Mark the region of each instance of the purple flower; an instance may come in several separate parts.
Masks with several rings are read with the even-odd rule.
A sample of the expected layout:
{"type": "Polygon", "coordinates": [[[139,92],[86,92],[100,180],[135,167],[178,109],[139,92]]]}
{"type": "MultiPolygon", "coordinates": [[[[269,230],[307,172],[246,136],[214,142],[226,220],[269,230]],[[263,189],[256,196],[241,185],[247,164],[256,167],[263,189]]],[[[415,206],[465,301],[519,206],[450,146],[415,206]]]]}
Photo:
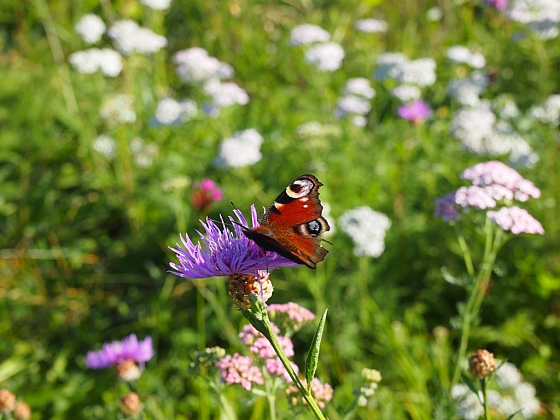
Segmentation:
{"type": "Polygon", "coordinates": [[[250,391],[253,385],[264,385],[264,379],[261,370],[256,366],[252,364],[252,359],[247,356],[242,356],[236,353],[233,356],[227,355],[218,361],[216,365],[221,370],[221,377],[223,381],[229,384],[240,384],[246,390],[250,391]]]}
{"type": "Polygon", "coordinates": [[[421,124],[424,120],[430,116],[432,112],[430,108],[424,101],[420,100],[416,100],[409,103],[400,106],[397,111],[398,115],[402,118],[410,121],[416,124],[421,124]]]}
{"type": "Polygon", "coordinates": [[[508,189],[513,193],[513,198],[519,201],[527,201],[529,197],[540,198],[540,190],[531,182],[523,178],[518,172],[499,161],[490,161],[475,165],[467,169],[462,173],[461,178],[472,181],[473,185],[482,187],[499,185],[508,189]]]}
{"type": "Polygon", "coordinates": [[[152,346],[152,339],[148,335],[144,340],[139,342],[134,333],[120,341],[115,341],[111,343],[105,343],[100,351],[89,351],[86,356],[86,366],[91,369],[103,369],[112,366],[116,366],[127,361],[133,361],[139,363],[144,363],[152,358],[155,353],[152,346]]]}
{"type": "Polygon", "coordinates": [[[443,197],[435,200],[436,209],[434,211],[434,216],[443,218],[442,219],[446,222],[458,220],[460,219],[460,215],[457,209],[455,198],[455,193],[449,193],[443,197]]]}
{"type": "MultiPolygon", "coordinates": [[[[288,372],[278,357],[274,358],[270,358],[265,361],[265,365],[266,369],[269,374],[282,377],[285,382],[289,383],[293,382],[288,372]]],[[[296,375],[299,373],[299,367],[295,363],[291,362],[290,363],[296,375]]]]}
{"type": "Polygon", "coordinates": [[[488,211],[487,216],[501,227],[504,231],[510,231],[514,234],[524,233],[535,234],[544,234],[544,230],[540,222],[537,220],[525,210],[515,206],[511,207],[504,207],[497,211],[488,211]]]}
{"type": "Polygon", "coordinates": [[[197,209],[205,212],[209,211],[214,202],[221,200],[223,196],[223,192],[216,184],[213,180],[206,178],[199,182],[194,184],[193,189],[191,193],[193,201],[193,206],[197,209]]]}
{"type": "MultiPolygon", "coordinates": [[[[214,221],[206,218],[206,223],[201,222],[206,234],[197,231],[201,238],[204,246],[199,242],[195,245],[188,235],[181,236],[182,245],[177,243],[175,248],[170,248],[177,256],[179,264],[170,263],[172,274],[185,278],[196,279],[218,276],[231,276],[240,274],[258,276],[258,270],[270,270],[283,267],[299,265],[273,252],[264,251],[244,235],[242,229],[232,217],[229,218],[233,226],[233,231],[227,227],[221,215],[222,230],[218,227],[214,221]]],[[[240,210],[233,210],[241,226],[249,227],[247,222],[240,210]]],[[[257,215],[254,205],[251,207],[252,227],[258,226],[257,215]]]]}
{"type": "Polygon", "coordinates": [[[486,0],[486,3],[490,6],[501,12],[505,12],[508,6],[508,0],[486,0]]]}
{"type": "Polygon", "coordinates": [[[294,302],[290,302],[285,304],[272,304],[268,306],[267,310],[273,319],[281,314],[285,314],[291,320],[299,324],[311,321],[315,319],[315,315],[310,311],[294,302]]]}

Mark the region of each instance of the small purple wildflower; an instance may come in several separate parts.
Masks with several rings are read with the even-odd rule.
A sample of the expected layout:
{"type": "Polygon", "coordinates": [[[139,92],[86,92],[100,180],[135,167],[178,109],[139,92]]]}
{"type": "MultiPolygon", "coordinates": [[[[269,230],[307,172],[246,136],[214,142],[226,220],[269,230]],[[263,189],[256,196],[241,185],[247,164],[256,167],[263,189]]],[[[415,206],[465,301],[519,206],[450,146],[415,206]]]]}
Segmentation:
{"type": "Polygon", "coordinates": [[[88,351],[85,362],[87,367],[91,369],[103,369],[112,366],[116,366],[130,360],[139,363],[144,363],[152,358],[155,353],[152,346],[152,339],[148,335],[144,340],[139,342],[134,333],[120,341],[115,341],[111,343],[105,343],[100,351],[88,351]]]}
{"type": "Polygon", "coordinates": [[[432,114],[431,110],[427,103],[421,100],[416,100],[409,103],[402,105],[398,108],[397,114],[402,118],[410,121],[415,124],[420,124],[432,114]]]}
{"type": "Polygon", "coordinates": [[[513,194],[513,198],[519,201],[527,201],[529,197],[540,198],[540,190],[531,182],[523,178],[518,172],[499,161],[490,161],[475,165],[465,170],[461,176],[462,179],[470,180],[476,186],[489,186],[500,185],[510,190],[513,194]]]}
{"type": "MultiPolygon", "coordinates": [[[[268,340],[263,336],[261,336],[254,341],[249,350],[263,359],[270,358],[275,358],[276,356],[274,349],[268,340]]],[[[291,357],[295,355],[294,351],[293,344],[290,338],[279,336],[277,338],[279,343],[287,357],[291,357]]]]}
{"type": "Polygon", "coordinates": [[[486,0],[486,3],[490,6],[501,12],[505,12],[507,10],[508,4],[508,0],[486,0]]]}
{"type": "Polygon", "coordinates": [[[216,184],[212,179],[205,178],[200,182],[193,184],[193,189],[191,193],[193,201],[193,205],[195,208],[205,212],[209,211],[214,202],[221,200],[223,197],[223,192],[216,184]]]}
{"type": "MultiPolygon", "coordinates": [[[[244,345],[249,346],[253,345],[253,344],[259,337],[263,337],[261,333],[254,328],[251,324],[246,324],[238,335],[241,339],[244,345]]],[[[271,324],[274,332],[277,336],[280,332],[279,328],[275,324],[271,324]]]]}
{"type": "Polygon", "coordinates": [[[250,391],[253,385],[264,385],[264,379],[261,370],[256,366],[252,364],[252,359],[247,356],[242,356],[236,353],[233,356],[227,355],[218,361],[216,365],[220,370],[222,380],[228,384],[240,384],[246,390],[250,391]]]}
{"type": "MultiPolygon", "coordinates": [[[[310,388],[310,392],[314,398],[320,408],[324,408],[327,402],[331,401],[333,394],[333,389],[330,384],[326,383],[324,384],[317,378],[313,378],[310,388]]],[[[290,385],[286,390],[286,394],[290,399],[290,401],[293,406],[304,405],[306,404],[305,400],[299,396],[299,392],[294,385],[290,385]]],[[[307,389],[307,385],[306,381],[302,379],[302,382],[307,389]]]]}
{"type": "MultiPolygon", "coordinates": [[[[204,249],[199,241],[195,246],[188,235],[181,236],[182,245],[177,243],[175,248],[170,248],[177,256],[179,264],[170,263],[171,269],[170,273],[184,278],[197,279],[219,276],[248,275],[258,276],[258,270],[270,270],[282,267],[296,266],[299,265],[273,252],[264,251],[244,235],[242,229],[232,217],[229,218],[233,226],[233,231],[227,227],[221,216],[222,230],[218,227],[214,221],[206,218],[206,223],[201,221],[205,234],[197,231],[205,245],[204,249]]],[[[233,210],[241,226],[248,227],[248,223],[240,210],[233,210]]],[[[258,226],[257,215],[254,205],[251,205],[252,227],[258,226]]]]}
{"type": "Polygon", "coordinates": [[[457,209],[455,198],[455,193],[449,193],[443,197],[438,199],[434,201],[436,208],[434,211],[434,216],[442,218],[445,222],[460,220],[460,215],[457,209]]]}
{"type": "Polygon", "coordinates": [[[540,222],[538,221],[524,209],[515,206],[511,207],[504,207],[497,211],[488,211],[487,216],[501,227],[504,231],[510,231],[514,234],[526,233],[533,234],[544,234],[544,230],[540,222]]]}
{"type": "MultiPolygon", "coordinates": [[[[272,375],[279,376],[287,383],[293,382],[288,372],[278,357],[274,358],[270,358],[265,361],[265,365],[267,372],[272,375]]],[[[290,363],[296,375],[299,373],[299,367],[295,363],[291,362],[290,363]]]]}
{"type": "Polygon", "coordinates": [[[310,311],[294,302],[290,302],[285,304],[272,304],[268,306],[267,310],[273,319],[281,314],[286,314],[289,319],[295,322],[299,323],[303,323],[311,321],[315,319],[315,315],[310,311]]]}

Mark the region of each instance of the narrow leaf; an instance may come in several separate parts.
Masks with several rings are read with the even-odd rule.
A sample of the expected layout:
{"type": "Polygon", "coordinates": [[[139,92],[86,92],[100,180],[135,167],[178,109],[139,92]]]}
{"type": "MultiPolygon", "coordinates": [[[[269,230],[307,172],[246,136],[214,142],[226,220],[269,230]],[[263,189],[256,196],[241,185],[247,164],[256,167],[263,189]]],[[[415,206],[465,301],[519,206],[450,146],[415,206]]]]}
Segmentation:
{"type": "Polygon", "coordinates": [[[479,400],[482,405],[483,401],[480,400],[480,396],[479,395],[478,390],[475,385],[471,380],[465,373],[461,373],[461,376],[464,382],[475,395],[479,400]]]}
{"type": "Polygon", "coordinates": [[[321,318],[311,344],[310,349],[307,356],[306,362],[305,375],[307,383],[307,387],[309,391],[309,389],[311,382],[314,377],[317,367],[319,357],[320,347],[328,310],[328,308],[326,308],[321,318]]]}

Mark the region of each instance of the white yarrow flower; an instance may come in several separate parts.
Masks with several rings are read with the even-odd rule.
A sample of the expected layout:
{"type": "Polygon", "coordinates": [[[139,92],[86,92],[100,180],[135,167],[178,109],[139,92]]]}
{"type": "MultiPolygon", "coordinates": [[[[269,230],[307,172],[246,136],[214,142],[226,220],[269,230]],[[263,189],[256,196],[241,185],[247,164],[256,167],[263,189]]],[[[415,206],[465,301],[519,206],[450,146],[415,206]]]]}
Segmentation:
{"type": "Polygon", "coordinates": [[[320,44],[316,45],[305,53],[305,59],[308,63],[316,66],[320,71],[334,71],[340,68],[342,64],[342,61],[345,55],[344,51],[340,45],[331,41],[330,43],[320,44]]]}
{"type": "Polygon", "coordinates": [[[249,102],[249,97],[246,91],[234,83],[230,82],[223,83],[218,80],[209,80],[204,86],[204,90],[208,95],[212,97],[212,102],[216,107],[221,108],[227,107],[235,104],[244,105],[249,102]]]}
{"type": "Polygon", "coordinates": [[[106,26],[102,19],[98,15],[92,14],[86,14],[78,21],[75,27],[76,32],[85,42],[89,44],[93,44],[99,41],[106,30],[106,26]]]}
{"type": "Polygon", "coordinates": [[[92,48],[88,50],[72,53],[69,57],[69,62],[79,73],[86,74],[92,74],[99,70],[106,76],[111,77],[116,77],[122,70],[122,57],[117,51],[106,48],[102,49],[92,48]]]}
{"type": "Polygon", "coordinates": [[[339,219],[339,225],[340,229],[351,237],[355,246],[352,252],[357,256],[379,257],[385,249],[385,232],[391,227],[391,221],[385,214],[375,211],[367,206],[362,206],[345,212],[339,219]]]}
{"type": "Polygon", "coordinates": [[[421,95],[421,91],[418,87],[410,85],[399,85],[391,90],[391,95],[398,99],[402,102],[410,102],[414,100],[419,99],[421,95]]]}
{"type": "Polygon", "coordinates": [[[316,25],[308,24],[303,24],[293,28],[290,33],[290,40],[289,42],[290,46],[295,46],[306,45],[314,43],[321,43],[330,41],[330,35],[327,31],[316,25]]]}
{"type": "Polygon", "coordinates": [[[101,154],[108,159],[112,159],[116,156],[117,152],[117,145],[115,140],[111,137],[107,135],[103,134],[95,138],[92,143],[94,150],[101,154]]]}
{"type": "Polygon", "coordinates": [[[115,48],[125,55],[129,55],[133,53],[150,54],[155,53],[167,45],[167,38],[156,34],[149,29],[140,27],[135,21],[129,20],[121,20],[112,25],[108,30],[108,34],[115,44],[115,48]]]}
{"type": "Polygon", "coordinates": [[[169,8],[170,6],[171,0],[140,0],[141,3],[150,8],[154,10],[165,10],[169,8]]]}
{"type": "Polygon", "coordinates": [[[414,85],[421,87],[432,86],[436,80],[436,64],[434,60],[430,58],[423,58],[416,60],[408,60],[402,53],[385,53],[380,56],[377,61],[378,66],[374,73],[374,78],[380,80],[393,79],[401,84],[414,85]]]}
{"type": "Polygon", "coordinates": [[[226,167],[242,167],[254,164],[261,160],[262,156],[260,148],[264,140],[262,136],[254,129],[248,129],[242,131],[236,132],[233,136],[222,141],[220,147],[219,154],[215,161],[215,165],[226,167]]]}
{"type": "Polygon", "coordinates": [[[132,123],[136,121],[136,115],[133,108],[133,99],[131,96],[123,94],[119,94],[110,98],[103,103],[100,109],[100,113],[101,117],[113,123],[132,123]]]}
{"type": "Polygon", "coordinates": [[[529,111],[529,116],[532,118],[553,126],[558,126],[560,123],[560,95],[556,94],[549,96],[543,104],[542,106],[536,106],[532,107],[529,111]]]}
{"type": "Polygon", "coordinates": [[[388,24],[386,21],[375,19],[361,19],[355,22],[355,29],[360,32],[369,33],[384,33],[388,31],[388,24]]]}
{"type": "Polygon", "coordinates": [[[192,48],[179,51],[173,56],[173,60],[177,66],[176,71],[181,80],[185,83],[201,83],[213,79],[225,79],[234,76],[234,69],[228,64],[220,61],[214,57],[211,57],[205,49],[197,47],[192,48]]]}
{"type": "Polygon", "coordinates": [[[372,88],[368,79],[359,77],[360,78],[354,78],[347,80],[343,90],[344,95],[352,95],[361,96],[370,99],[375,97],[376,91],[372,88]]]}
{"type": "Polygon", "coordinates": [[[486,65],[486,61],[484,56],[479,53],[474,53],[466,47],[458,45],[448,48],[446,55],[452,62],[457,63],[464,63],[474,68],[480,69],[486,65]]]}
{"type": "Polygon", "coordinates": [[[154,116],[156,123],[163,125],[178,124],[187,121],[195,115],[197,111],[197,107],[194,101],[187,99],[179,102],[172,98],[167,97],[160,100],[157,106],[154,116]]]}
{"type": "Polygon", "coordinates": [[[364,98],[356,96],[350,95],[338,99],[334,112],[334,115],[338,118],[343,118],[349,115],[364,115],[368,113],[371,109],[371,105],[368,100],[364,98]]]}

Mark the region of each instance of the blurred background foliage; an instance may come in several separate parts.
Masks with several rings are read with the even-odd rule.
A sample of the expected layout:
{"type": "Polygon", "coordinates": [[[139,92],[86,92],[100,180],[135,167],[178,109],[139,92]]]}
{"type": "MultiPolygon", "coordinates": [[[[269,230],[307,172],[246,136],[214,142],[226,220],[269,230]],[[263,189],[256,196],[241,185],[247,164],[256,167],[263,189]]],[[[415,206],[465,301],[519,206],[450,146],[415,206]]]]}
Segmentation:
{"type": "MultiPolygon", "coordinates": [[[[214,396],[200,379],[189,375],[188,366],[194,351],[218,344],[232,352],[242,348],[237,335],[244,321],[228,299],[224,278],[193,282],[166,273],[179,233],[195,234],[200,218],[232,214],[231,201],[246,213],[251,205],[268,206],[284,186],[301,174],[312,172],[324,183],[320,197],[330,205],[333,219],[355,206],[367,205],[391,217],[384,254],[378,259],[353,256],[351,239],[339,231],[332,237],[329,256],[313,271],[303,268],[275,270],[273,303],[294,301],[317,314],[330,307],[318,375],[335,388],[335,398],[325,412],[333,419],[339,418],[335,411],[351,403],[363,366],[380,370],[383,376],[374,406],[356,412],[356,418],[414,419],[452,416],[446,401],[457,336],[457,303],[465,299],[465,290],[445,280],[442,269],[459,278],[464,269],[453,229],[433,216],[433,200],[462,185],[459,175],[465,167],[487,159],[467,153],[449,133],[449,122],[456,107],[446,96],[446,83],[459,70],[446,62],[445,51],[451,45],[477,46],[495,77],[486,97],[508,92],[523,112],[559,90],[560,43],[528,37],[517,43],[509,39],[518,26],[492,9],[472,1],[400,2],[343,0],[330,1],[174,0],[168,12],[151,11],[135,1],[4,0],[0,8],[0,335],[0,387],[10,389],[32,407],[35,419],[105,419],[107,407],[117,407],[120,389],[112,371],[87,371],[83,363],[86,351],[134,332],[154,338],[156,353],[136,387],[145,396],[147,418],[206,419],[218,416],[214,396]],[[434,119],[418,127],[396,117],[397,103],[381,82],[372,82],[377,91],[365,128],[334,118],[331,113],[348,77],[371,77],[379,53],[402,52],[410,58],[432,57],[437,62],[438,81],[423,93],[435,110],[434,119]],[[177,50],[198,46],[235,68],[234,80],[249,93],[249,105],[228,107],[215,119],[200,114],[181,125],[155,126],[149,123],[158,101],[165,96],[200,99],[200,91],[179,81],[171,57],[177,50]],[[132,18],[167,38],[167,47],[153,55],[125,57],[120,77],[79,74],[68,65],[68,55],[85,47],[73,27],[85,13],[97,13],[107,21],[132,18]],[[301,50],[287,46],[291,27],[310,22],[324,27],[347,52],[342,69],[324,74],[306,64],[301,50]],[[265,137],[262,161],[245,168],[223,168],[212,165],[222,139],[246,128],[255,128],[265,137]],[[223,188],[225,197],[205,215],[192,206],[189,188],[170,190],[161,185],[182,176],[194,182],[208,176],[223,188]],[[118,92],[134,96],[135,123],[113,126],[98,115],[104,99],[118,92]],[[135,136],[157,145],[158,151],[149,167],[136,167],[127,146],[135,136]],[[340,130],[330,137],[302,140],[294,135],[298,125],[313,120],[337,125],[340,130]],[[354,21],[366,17],[384,18],[389,24],[389,32],[372,36],[353,31],[354,21]],[[91,147],[94,137],[108,131],[118,142],[118,156],[109,161],[91,147]],[[425,12],[436,5],[444,14],[440,21],[427,21],[425,12]]],[[[474,329],[469,349],[486,348],[518,366],[543,403],[542,418],[560,418],[559,332],[560,280],[558,128],[534,124],[523,134],[541,159],[535,167],[519,171],[542,189],[542,197],[525,206],[544,225],[546,236],[515,236],[500,253],[478,326],[474,329]]],[[[243,404],[243,391],[233,387],[227,392],[240,418],[263,418],[263,402],[243,404]]],[[[313,327],[295,335],[296,362],[302,366],[313,327]]],[[[481,239],[475,227],[465,230],[470,244],[481,239]]]]}

